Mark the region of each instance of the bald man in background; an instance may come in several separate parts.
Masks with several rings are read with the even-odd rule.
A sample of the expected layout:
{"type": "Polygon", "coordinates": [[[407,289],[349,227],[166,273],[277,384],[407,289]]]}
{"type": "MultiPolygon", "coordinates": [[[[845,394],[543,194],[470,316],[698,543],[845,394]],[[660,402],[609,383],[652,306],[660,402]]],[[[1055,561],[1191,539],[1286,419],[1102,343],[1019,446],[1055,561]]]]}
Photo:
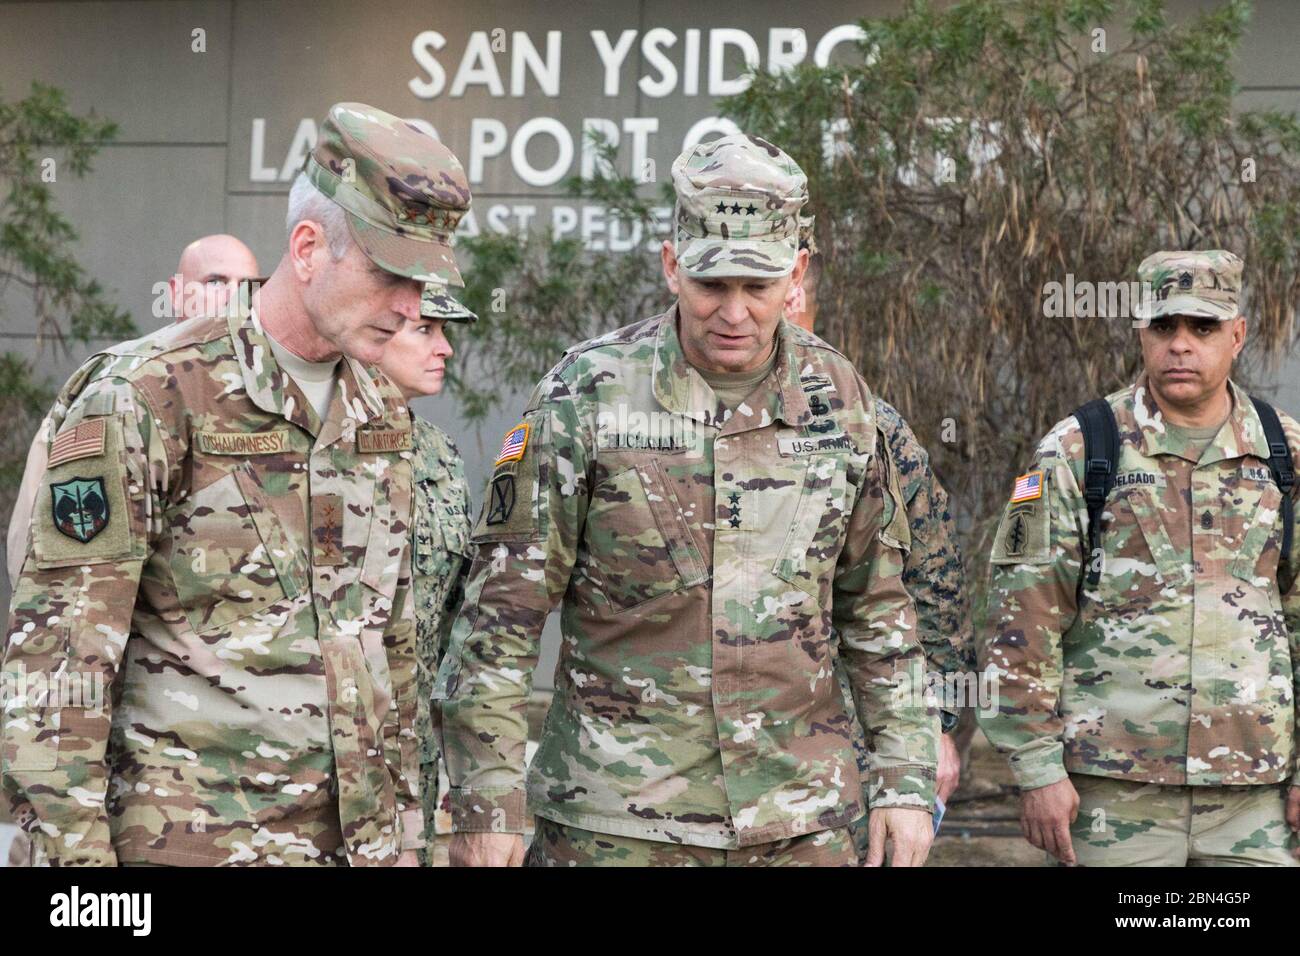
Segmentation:
{"type": "Polygon", "coordinates": [[[176,321],[221,313],[240,282],[259,278],[258,264],[252,252],[241,240],[229,235],[217,234],[196,239],[183,250],[176,272],[169,281],[173,314],[176,321]]]}
{"type": "MultiPolygon", "coordinates": [[[[229,235],[217,234],[200,238],[186,246],[181,255],[176,272],[168,282],[171,293],[172,316],[178,322],[198,316],[216,314],[224,310],[241,282],[259,278],[258,264],[251,250],[241,240],[229,235]]],[[[32,442],[7,534],[7,569],[10,582],[17,581],[27,549],[27,541],[37,487],[45,471],[51,420],[47,414],[32,442]]],[[[69,381],[84,378],[85,364],[69,381]]],[[[60,398],[63,408],[72,397],[60,394],[60,398]]],[[[92,359],[102,355],[100,350],[92,359]]]]}

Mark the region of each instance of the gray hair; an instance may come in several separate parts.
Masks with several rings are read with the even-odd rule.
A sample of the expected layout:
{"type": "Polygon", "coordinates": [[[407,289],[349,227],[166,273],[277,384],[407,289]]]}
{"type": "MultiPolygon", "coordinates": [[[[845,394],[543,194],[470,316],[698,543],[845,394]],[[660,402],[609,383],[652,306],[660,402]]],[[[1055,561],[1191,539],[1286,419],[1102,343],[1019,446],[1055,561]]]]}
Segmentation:
{"type": "Polygon", "coordinates": [[[294,180],[289,195],[286,229],[289,234],[300,221],[309,220],[319,223],[323,230],[332,259],[336,261],[342,259],[353,245],[353,240],[346,220],[347,214],[343,207],[334,202],[316,187],[301,171],[294,180]]]}

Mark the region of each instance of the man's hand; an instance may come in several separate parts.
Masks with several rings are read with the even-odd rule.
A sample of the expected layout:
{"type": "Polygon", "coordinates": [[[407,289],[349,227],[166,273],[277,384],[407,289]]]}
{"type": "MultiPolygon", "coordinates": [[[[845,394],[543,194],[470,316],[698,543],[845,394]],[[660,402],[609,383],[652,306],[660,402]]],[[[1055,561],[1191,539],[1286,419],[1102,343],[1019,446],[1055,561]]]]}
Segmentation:
{"type": "Polygon", "coordinates": [[[1066,778],[1048,786],[1021,792],[1021,827],[1026,840],[1034,846],[1044,850],[1063,863],[1073,865],[1076,861],[1069,830],[1070,825],[1078,817],[1079,797],[1070,780],[1066,778]]]}
{"type": "Polygon", "coordinates": [[[890,866],[895,867],[918,867],[924,864],[934,835],[931,813],[917,808],[886,808],[870,811],[868,821],[869,846],[866,866],[873,867],[884,865],[887,844],[890,850],[890,866]]]}
{"type": "Polygon", "coordinates": [[[523,865],[525,853],[523,839],[520,834],[484,832],[471,832],[453,834],[449,849],[450,865],[454,867],[518,867],[523,865]]]}
{"type": "Polygon", "coordinates": [[[961,758],[951,734],[941,734],[939,738],[939,749],[936,782],[936,791],[938,798],[946,804],[958,787],[960,780],[961,758]]]}
{"type": "Polygon", "coordinates": [[[406,867],[419,867],[419,862],[417,850],[407,850],[401,852],[393,866],[406,867]]]}
{"type": "Polygon", "coordinates": [[[1285,818],[1288,825],[1293,831],[1300,832],[1300,786],[1291,785],[1287,789],[1285,808],[1285,818]]]}

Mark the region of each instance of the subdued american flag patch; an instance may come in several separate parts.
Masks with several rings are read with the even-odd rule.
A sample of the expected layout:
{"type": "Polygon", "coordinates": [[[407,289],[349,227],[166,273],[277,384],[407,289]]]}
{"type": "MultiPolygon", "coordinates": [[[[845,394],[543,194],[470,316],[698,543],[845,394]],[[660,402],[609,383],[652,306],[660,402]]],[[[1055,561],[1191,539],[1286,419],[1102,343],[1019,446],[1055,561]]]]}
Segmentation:
{"type": "Polygon", "coordinates": [[[87,457],[97,456],[103,454],[105,443],[105,421],[101,418],[84,421],[73,428],[60,433],[51,444],[47,467],[53,467],[60,464],[87,457]]]}
{"type": "Polygon", "coordinates": [[[1022,475],[1016,478],[1011,499],[1011,503],[1033,500],[1040,498],[1042,494],[1043,480],[1043,472],[1039,470],[1022,475]]]}
{"type": "Polygon", "coordinates": [[[495,461],[494,466],[507,462],[521,459],[524,455],[529,436],[530,426],[526,423],[522,423],[506,433],[499,455],[495,461]]]}

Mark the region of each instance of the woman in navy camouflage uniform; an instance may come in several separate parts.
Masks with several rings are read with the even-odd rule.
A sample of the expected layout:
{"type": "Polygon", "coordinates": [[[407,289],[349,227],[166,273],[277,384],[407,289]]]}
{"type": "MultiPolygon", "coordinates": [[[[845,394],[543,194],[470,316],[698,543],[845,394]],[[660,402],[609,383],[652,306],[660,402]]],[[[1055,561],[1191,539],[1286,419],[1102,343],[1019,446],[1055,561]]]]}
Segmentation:
{"type": "MultiPolygon", "coordinates": [[[[435,838],[440,756],[430,699],[434,679],[460,599],[469,562],[467,557],[470,528],[469,497],[463,462],[455,444],[442,429],[412,413],[414,495],[412,533],[413,592],[416,603],[418,688],[417,732],[420,750],[420,788],[423,814],[425,847],[420,853],[422,866],[432,865],[435,838]]],[[[445,286],[428,283],[422,297],[420,320],[408,321],[387,346],[380,367],[408,398],[438,394],[443,387],[446,362],[454,352],[444,333],[446,322],[472,322],[477,317],[448,294],[445,286]]]]}

